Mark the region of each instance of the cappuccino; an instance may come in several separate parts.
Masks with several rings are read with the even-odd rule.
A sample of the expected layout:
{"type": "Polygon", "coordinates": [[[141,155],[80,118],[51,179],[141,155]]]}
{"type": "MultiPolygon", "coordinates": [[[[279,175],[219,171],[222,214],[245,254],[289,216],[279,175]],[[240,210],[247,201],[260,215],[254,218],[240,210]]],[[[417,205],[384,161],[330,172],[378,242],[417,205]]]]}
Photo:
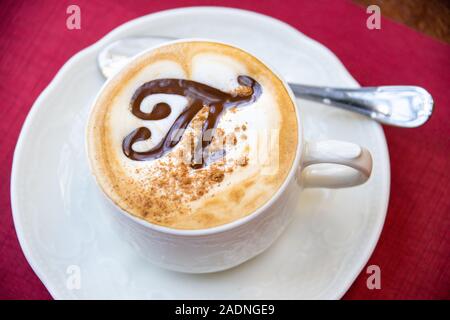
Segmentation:
{"type": "Polygon", "coordinates": [[[155,224],[178,229],[204,229],[228,223],[250,214],[270,200],[282,184],[291,168],[297,151],[298,127],[294,103],[283,82],[263,63],[248,53],[229,45],[207,41],[186,41],[172,43],[156,48],[137,57],[107,83],[93,105],[87,128],[87,148],[91,169],[101,189],[118,207],[130,214],[155,224]]]}

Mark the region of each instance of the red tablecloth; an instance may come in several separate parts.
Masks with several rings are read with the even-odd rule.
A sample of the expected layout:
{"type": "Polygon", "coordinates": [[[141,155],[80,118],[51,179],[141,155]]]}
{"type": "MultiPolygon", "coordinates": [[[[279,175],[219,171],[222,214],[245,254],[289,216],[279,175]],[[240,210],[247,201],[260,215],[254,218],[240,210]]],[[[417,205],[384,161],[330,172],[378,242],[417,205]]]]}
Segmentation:
{"type": "Polygon", "coordinates": [[[13,227],[10,204],[9,183],[13,151],[23,122],[34,101],[65,62],[78,51],[95,42],[117,26],[134,18],[154,12],[182,6],[203,5],[216,5],[236,7],[255,11],[281,19],[330,48],[338,56],[361,85],[412,84],[427,87],[435,99],[435,111],[432,119],[423,127],[411,130],[384,127],[389,147],[392,173],[391,196],[387,218],[381,238],[369,263],[379,265],[381,269],[381,290],[368,290],[366,286],[367,273],[363,272],[345,295],[345,299],[450,298],[450,186],[449,182],[450,130],[450,46],[383,18],[380,30],[367,30],[365,9],[347,1],[249,1],[245,0],[229,1],[86,1],[32,1],[2,0],[0,15],[0,161],[0,298],[41,299],[51,298],[24,258],[13,227]],[[81,7],[81,30],[67,30],[66,25],[66,7],[74,3],[81,7]]]}

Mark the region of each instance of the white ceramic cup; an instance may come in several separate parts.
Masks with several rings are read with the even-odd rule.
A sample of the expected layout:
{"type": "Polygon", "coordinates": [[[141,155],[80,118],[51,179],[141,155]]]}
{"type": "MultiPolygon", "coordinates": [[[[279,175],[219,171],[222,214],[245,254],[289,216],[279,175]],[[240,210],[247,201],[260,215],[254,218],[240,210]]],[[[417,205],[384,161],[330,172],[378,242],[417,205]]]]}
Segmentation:
{"type": "MultiPolygon", "coordinates": [[[[114,205],[112,201],[108,201],[108,213],[112,217],[113,225],[118,233],[127,241],[143,256],[153,263],[161,267],[181,272],[198,273],[216,272],[234,267],[254,257],[268,248],[278,237],[290,221],[300,193],[303,188],[339,188],[355,186],[364,183],[370,176],[372,168],[372,160],[370,152],[361,146],[348,142],[329,140],[314,142],[304,142],[299,110],[292,92],[285,81],[277,75],[282,80],[296,107],[295,115],[298,123],[298,142],[295,159],[287,177],[279,189],[269,201],[249,215],[227,224],[211,228],[196,230],[180,230],[157,225],[133,216],[114,205]],[[335,165],[321,166],[311,166],[325,163],[335,165]]],[[[173,42],[197,41],[202,39],[184,39],[173,42]]],[[[145,54],[155,48],[152,48],[139,55],[145,54]]],[[[108,86],[109,80],[103,87],[108,86]]]]}

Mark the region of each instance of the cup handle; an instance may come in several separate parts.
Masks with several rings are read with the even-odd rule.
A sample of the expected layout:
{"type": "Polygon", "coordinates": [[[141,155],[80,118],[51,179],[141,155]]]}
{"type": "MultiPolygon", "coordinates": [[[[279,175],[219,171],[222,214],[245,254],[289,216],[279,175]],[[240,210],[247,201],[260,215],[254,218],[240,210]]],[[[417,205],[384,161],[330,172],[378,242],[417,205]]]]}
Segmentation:
{"type": "Polygon", "coordinates": [[[305,188],[341,188],[359,185],[367,181],[370,176],[372,169],[372,156],[368,150],[356,144],[348,142],[332,140],[327,140],[316,142],[308,142],[305,144],[304,155],[300,173],[301,177],[300,181],[305,188]],[[338,164],[325,167],[316,167],[311,165],[324,163],[331,164],[338,164]]]}

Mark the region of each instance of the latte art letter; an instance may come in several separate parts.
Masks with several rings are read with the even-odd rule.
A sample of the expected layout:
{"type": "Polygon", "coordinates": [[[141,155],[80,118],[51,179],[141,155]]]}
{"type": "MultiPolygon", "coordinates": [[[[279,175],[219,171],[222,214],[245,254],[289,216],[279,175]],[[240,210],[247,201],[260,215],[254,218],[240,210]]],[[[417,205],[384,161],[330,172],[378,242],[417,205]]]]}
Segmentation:
{"type": "MultiPolygon", "coordinates": [[[[142,120],[160,120],[169,116],[171,112],[170,106],[165,103],[159,103],[154,106],[150,113],[141,112],[140,106],[145,97],[154,94],[169,94],[180,95],[186,97],[188,101],[188,105],[176,119],[163,139],[154,147],[148,151],[140,152],[134,151],[132,147],[135,142],[146,140],[151,137],[151,132],[148,128],[144,127],[137,128],[124,138],[122,148],[125,155],[132,160],[141,161],[157,159],[163,156],[178,144],[181,139],[173,139],[176,133],[187,128],[191,121],[203,107],[208,107],[208,115],[202,127],[202,138],[205,133],[215,129],[224,111],[229,108],[243,106],[253,103],[260,97],[262,90],[260,84],[250,77],[246,76],[238,76],[237,81],[242,86],[232,93],[227,93],[201,83],[189,80],[179,79],[159,79],[148,82],[140,86],[134,94],[131,100],[131,113],[142,120]]],[[[200,153],[202,154],[211,142],[212,139],[202,140],[200,153]]],[[[195,168],[200,168],[206,165],[203,160],[201,164],[191,165],[195,168]]]]}

